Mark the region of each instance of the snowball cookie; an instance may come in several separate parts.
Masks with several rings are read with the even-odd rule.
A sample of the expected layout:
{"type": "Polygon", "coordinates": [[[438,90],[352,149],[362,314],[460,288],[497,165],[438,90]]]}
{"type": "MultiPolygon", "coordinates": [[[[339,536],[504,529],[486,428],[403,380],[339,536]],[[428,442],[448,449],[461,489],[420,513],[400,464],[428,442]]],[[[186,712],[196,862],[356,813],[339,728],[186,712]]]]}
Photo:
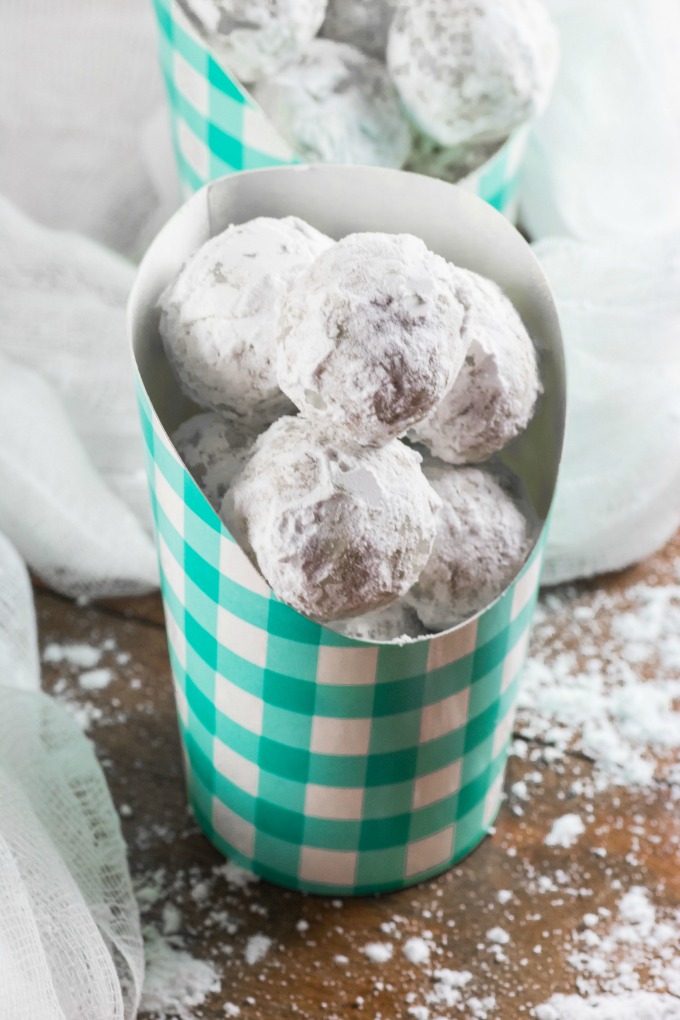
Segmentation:
{"type": "Polygon", "coordinates": [[[494,156],[502,145],[504,140],[496,140],[449,147],[440,146],[424,135],[417,133],[408,159],[405,165],[406,170],[454,183],[458,182],[471,174],[494,156]]]}
{"type": "Polygon", "coordinates": [[[276,72],[286,63],[296,57],[318,32],[325,16],[326,0],[185,0],[186,6],[200,23],[222,63],[244,83],[251,83],[276,72]]]}
{"type": "Polygon", "coordinates": [[[469,271],[458,270],[469,279],[472,299],[467,322],[468,334],[472,339],[464,364],[453,385],[428,418],[414,426],[411,436],[426,445],[433,454],[452,464],[472,463],[484,460],[502,448],[525,429],[533,414],[541,388],[534,345],[519,315],[512,304],[495,283],[469,271]]]}
{"type": "Polygon", "coordinates": [[[542,110],[546,104],[556,75],[559,51],[556,31],[541,0],[421,0],[404,0],[398,7],[390,29],[387,50],[388,67],[407,111],[416,125],[440,145],[451,146],[507,137],[512,130],[542,110]]]}
{"type": "Polygon", "coordinates": [[[275,76],[259,83],[252,89],[252,94],[279,132],[305,162],[376,165],[400,169],[407,158],[411,144],[411,132],[385,67],[353,47],[326,39],[315,39],[297,60],[289,64],[275,76]]]}
{"type": "Polygon", "coordinates": [[[393,17],[396,0],[328,0],[326,15],[321,31],[321,35],[332,40],[353,45],[370,56],[384,60],[388,31],[393,17]]]}
{"type": "Polygon", "coordinates": [[[233,479],[243,466],[255,438],[235,422],[227,420],[212,411],[191,417],[172,434],[171,441],[211,505],[218,511],[233,479]]]}
{"type": "Polygon", "coordinates": [[[417,581],[404,600],[415,609],[421,621],[432,630],[445,630],[480,611],[500,595],[522,566],[530,547],[527,520],[495,478],[479,468],[455,468],[433,462],[425,465],[423,470],[432,487],[443,501],[433,553],[417,581]]]}
{"type": "Polygon", "coordinates": [[[294,216],[281,219],[263,217],[230,227],[204,244],[185,264],[176,279],[161,296],[160,330],[167,356],[185,393],[201,406],[227,414],[258,417],[268,423],[292,408],[278,387],[275,368],[277,322],[283,298],[291,284],[333,241],[294,216]]]}
{"type": "Polygon", "coordinates": [[[414,610],[404,604],[401,599],[390,605],[366,614],[346,620],[331,622],[330,628],[346,637],[367,641],[404,643],[427,633],[414,610]]]}
{"type": "Polygon", "coordinates": [[[281,417],[257,441],[246,466],[234,482],[222,510],[250,546],[261,571],[277,596],[304,614],[323,621],[362,614],[391,603],[406,592],[416,580],[428,558],[434,541],[439,500],[422,474],[419,455],[397,440],[379,449],[362,447],[333,430],[300,417],[281,417]]]}
{"type": "Polygon", "coordinates": [[[334,423],[359,442],[378,445],[401,434],[431,411],[453,382],[464,361],[468,345],[465,328],[468,301],[468,281],[441,257],[429,251],[422,241],[410,235],[363,233],[349,235],[321,255],[294,284],[283,303],[279,326],[278,373],[280,386],[307,417],[334,423]]]}

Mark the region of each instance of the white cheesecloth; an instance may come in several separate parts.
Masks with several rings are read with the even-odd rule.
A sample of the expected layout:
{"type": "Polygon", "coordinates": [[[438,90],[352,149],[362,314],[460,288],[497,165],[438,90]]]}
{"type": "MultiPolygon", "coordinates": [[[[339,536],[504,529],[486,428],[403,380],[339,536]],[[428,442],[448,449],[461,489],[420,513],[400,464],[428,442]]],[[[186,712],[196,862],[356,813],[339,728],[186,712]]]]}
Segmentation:
{"type": "Polygon", "coordinates": [[[145,969],[138,911],[131,884],[120,825],[92,745],[61,706],[41,692],[35,618],[30,581],[24,563],[5,537],[0,536],[0,1014],[6,1020],[131,1020],[136,1014],[145,969]]]}
{"type": "MultiPolygon", "coordinates": [[[[150,0],[3,0],[0,24],[0,1017],[22,1020],[133,1020],[144,974],[138,916],[116,815],[92,747],[57,704],[41,693],[33,602],[27,569],[64,595],[90,597],[147,591],[158,583],[124,316],[135,260],[178,201],[150,0]]],[[[607,289],[593,293],[588,279],[571,279],[552,249],[538,249],[563,310],[567,358],[575,390],[547,567],[551,581],[613,568],[657,548],[680,521],[680,499],[672,501],[680,474],[679,429],[640,431],[641,416],[663,403],[669,421],[673,413],[672,379],[680,360],[677,303],[665,288],[678,285],[661,261],[678,249],[673,239],[652,238],[643,261],[644,289],[635,290],[636,253],[623,247],[617,266],[631,282],[625,304],[607,289]],[[639,372],[647,351],[665,380],[654,389],[653,371],[639,372]],[[616,528],[610,527],[610,495],[616,492],[616,528]],[[626,500],[647,484],[654,498],[626,500]],[[589,457],[578,453],[583,436],[589,437],[589,457]],[[630,404],[642,378],[648,390],[630,404]],[[658,473],[640,474],[645,462],[658,473]]],[[[535,132],[523,188],[524,219],[537,238],[559,233],[598,247],[588,262],[606,270],[603,242],[680,228],[679,192],[664,185],[680,179],[680,159],[672,112],[680,110],[680,65],[673,55],[680,51],[677,0],[549,0],[562,35],[563,67],[554,100],[535,132]],[[606,139],[600,131],[617,81],[623,90],[606,139]],[[644,97],[658,97],[652,116],[644,97]]]]}
{"type": "Polygon", "coordinates": [[[28,569],[63,594],[88,597],[142,592],[158,584],[125,323],[125,304],[135,268],[127,258],[137,256],[176,202],[156,54],[151,5],[142,0],[102,2],[6,0],[0,13],[0,1017],[15,1020],[134,1020],[145,974],[143,947],[120,824],[92,745],[59,704],[41,692],[35,615],[28,569]]]}
{"type": "Polygon", "coordinates": [[[624,568],[660,548],[680,525],[680,188],[680,64],[680,4],[673,0],[546,0],[560,32],[562,61],[551,103],[533,131],[523,169],[521,193],[521,220],[537,243],[536,251],[555,293],[564,338],[568,386],[566,444],[542,580],[552,583],[624,568]]]}

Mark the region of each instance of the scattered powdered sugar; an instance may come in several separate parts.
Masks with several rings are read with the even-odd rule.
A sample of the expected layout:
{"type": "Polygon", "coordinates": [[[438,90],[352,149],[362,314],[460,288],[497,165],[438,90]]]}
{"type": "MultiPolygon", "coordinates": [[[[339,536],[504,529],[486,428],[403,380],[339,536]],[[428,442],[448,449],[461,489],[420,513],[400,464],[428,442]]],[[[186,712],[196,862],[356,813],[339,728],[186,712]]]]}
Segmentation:
{"type": "Polygon", "coordinates": [[[78,681],[79,685],[82,689],[91,691],[105,689],[113,679],[113,673],[111,669],[107,668],[100,668],[86,671],[80,674],[78,681]]]}
{"type": "Polygon", "coordinates": [[[370,961],[376,963],[385,963],[389,961],[393,954],[393,948],[392,944],[383,942],[374,942],[368,944],[363,948],[363,952],[370,961]]]}
{"type": "Polygon", "coordinates": [[[60,697],[59,700],[65,709],[83,731],[87,731],[91,729],[94,724],[102,721],[104,717],[103,711],[97,706],[91,703],[87,703],[81,704],[66,697],[60,697]]]}
{"type": "MultiPolygon", "coordinates": [[[[585,913],[581,923],[567,939],[563,949],[568,965],[575,970],[578,994],[555,994],[546,1002],[529,1011],[536,1020],[680,1020],[680,957],[677,950],[680,942],[680,910],[662,911],[655,906],[648,891],[640,886],[632,886],[621,895],[614,913],[605,908],[585,913]]],[[[416,1020],[437,1020],[446,1008],[473,1020],[497,1020],[497,1005],[495,997],[476,990],[472,995],[467,986],[475,986],[483,974],[440,967],[425,971],[432,983],[431,989],[423,994],[419,1003],[415,992],[407,995],[408,1015],[416,1020]]],[[[487,932],[487,938],[496,949],[511,942],[510,934],[498,926],[487,932]]],[[[566,874],[558,869],[555,876],[559,883],[543,883],[575,897],[585,890],[568,887],[566,874]]],[[[507,957],[495,955],[494,961],[507,963],[507,957]]],[[[541,946],[537,945],[533,951],[540,956],[541,946]]]]}
{"type": "Polygon", "coordinates": [[[580,816],[574,813],[568,813],[555,820],[550,831],[546,837],[545,842],[545,846],[568,848],[574,845],[578,839],[585,831],[585,827],[580,816]]]}
{"type": "Polygon", "coordinates": [[[244,955],[247,964],[253,965],[263,960],[269,951],[272,945],[272,939],[267,936],[258,933],[250,937],[246,945],[244,955]]]}
{"type": "MultiPolygon", "coordinates": [[[[556,927],[552,931],[561,940],[560,955],[574,972],[575,994],[554,994],[548,1001],[532,1009],[532,1000],[526,1001],[527,1013],[540,1020],[680,1020],[680,910],[656,907],[648,890],[635,884],[622,891],[613,911],[602,906],[583,913],[582,922],[565,935],[556,927]]],[[[473,970],[455,970],[443,967],[423,968],[432,988],[407,994],[407,1014],[415,1020],[438,1020],[443,1016],[463,1015],[471,1020],[499,1020],[497,999],[484,987],[491,973],[483,959],[473,970]]],[[[566,897],[590,897],[594,894],[583,883],[581,874],[571,877],[561,868],[541,877],[527,860],[524,865],[527,880],[517,891],[532,896],[559,893],[554,905],[560,907],[566,897]]],[[[540,942],[533,948],[534,957],[510,958],[503,950],[522,946],[522,939],[510,937],[512,933],[496,925],[485,934],[493,967],[527,966],[544,951],[540,942]]],[[[441,946],[428,938],[427,943],[433,956],[441,952],[441,946]]],[[[542,913],[532,911],[527,920],[539,920],[542,913]]],[[[547,929],[542,936],[547,939],[551,934],[547,929]]]]}
{"type": "Polygon", "coordinates": [[[182,918],[181,912],[175,904],[168,902],[164,904],[162,912],[162,926],[164,935],[177,935],[181,928],[182,918]]]}
{"type": "Polygon", "coordinates": [[[251,885],[260,882],[259,877],[252,872],[238,865],[231,861],[228,861],[217,870],[225,879],[231,887],[235,888],[244,889],[251,885]]]}
{"type": "Polygon", "coordinates": [[[466,1000],[465,1007],[471,1020],[491,1020],[496,1014],[497,1001],[495,995],[489,995],[482,998],[475,996],[470,997],[466,1000]]]}
{"type": "Polygon", "coordinates": [[[680,584],[655,587],[641,584],[633,588],[630,595],[637,599],[637,608],[633,611],[623,612],[613,620],[612,635],[620,642],[622,655],[628,662],[643,662],[649,659],[652,650],[656,649],[665,668],[669,671],[680,671],[680,584]]]}
{"type": "MultiPolygon", "coordinates": [[[[107,688],[121,670],[99,665],[105,657],[114,657],[118,667],[125,667],[130,661],[130,654],[118,652],[116,638],[102,636],[99,643],[47,641],[42,651],[42,662],[48,667],[63,668],[63,673],[51,686],[51,693],[64,707],[82,730],[89,731],[95,725],[107,726],[125,721],[125,715],[120,709],[120,702],[110,698],[105,711],[98,704],[83,700],[84,693],[96,693],[107,688]]],[[[91,634],[96,638],[101,636],[96,628],[91,634]]]]}
{"type": "MultiPolygon", "coordinates": [[[[625,996],[645,990],[680,996],[680,957],[678,950],[680,935],[680,909],[662,915],[651,901],[648,891],[635,885],[620,898],[616,919],[609,921],[606,910],[599,915],[587,914],[582,929],[575,932],[567,949],[567,960],[577,973],[576,985],[581,996],[587,999],[603,994],[625,996]]],[[[652,1017],[666,1015],[651,1013],[652,1017]]]]}
{"type": "Polygon", "coordinates": [[[622,920],[634,925],[644,925],[648,931],[655,924],[656,915],[655,908],[649,900],[647,892],[644,888],[636,886],[623,896],[619,903],[619,914],[622,920]]]}
{"type": "Polygon", "coordinates": [[[680,1020],[680,1000],[668,995],[642,991],[617,995],[599,995],[585,1001],[578,996],[555,995],[546,1003],[536,1008],[532,1013],[536,1020],[680,1020]]]}
{"type": "MultiPolygon", "coordinates": [[[[267,916],[267,908],[254,901],[252,893],[259,880],[254,874],[227,860],[207,870],[197,865],[172,871],[163,867],[138,875],[135,880],[135,891],[143,924],[147,961],[147,971],[141,1007],[160,1020],[195,1020],[203,1014],[197,1008],[229,981],[223,963],[236,954],[234,941],[243,925],[243,912],[267,916]],[[202,924],[210,934],[210,959],[195,957],[191,941],[187,936],[187,924],[197,905],[204,911],[202,924]]],[[[243,953],[246,963],[252,966],[264,960],[274,941],[264,934],[256,934],[244,940],[243,953]]],[[[154,835],[165,843],[173,841],[173,830],[158,826],[154,835]]],[[[227,1000],[223,1007],[226,1018],[240,1016],[240,1006],[227,1000]]]]}
{"type": "Polygon", "coordinates": [[[64,662],[71,666],[87,669],[96,666],[102,657],[102,649],[82,643],[64,643],[50,642],[45,647],[42,654],[43,662],[53,664],[64,662]]]}
{"type": "Polygon", "coordinates": [[[403,947],[404,956],[413,964],[420,964],[428,962],[430,958],[430,949],[428,943],[422,937],[412,937],[407,940],[403,947]]]}
{"type": "Polygon", "coordinates": [[[442,969],[435,972],[434,990],[426,995],[428,1005],[413,1005],[408,1008],[408,1014],[418,1020],[443,1020],[437,1007],[442,1006],[456,1009],[457,1014],[461,1014],[470,1020],[490,1020],[495,1016],[496,998],[492,995],[481,998],[475,995],[467,996],[460,990],[472,979],[472,975],[466,971],[458,972],[447,969],[442,969]],[[434,1012],[429,1006],[435,1007],[434,1012]]]}
{"type": "MultiPolygon", "coordinates": [[[[579,593],[574,587],[545,596],[536,614],[531,655],[524,669],[519,699],[518,730],[525,739],[536,739],[553,746],[556,755],[568,749],[581,752],[595,762],[595,789],[601,789],[612,783],[648,787],[657,775],[676,783],[680,769],[664,768],[663,758],[680,747],[680,585],[675,580],[654,585],[640,583],[623,590],[579,593]]],[[[680,578],[680,562],[676,563],[676,576],[680,578]]]]}
{"type": "Polygon", "coordinates": [[[470,971],[455,971],[449,968],[439,968],[433,972],[433,990],[425,995],[426,1003],[433,1005],[443,1005],[450,1007],[457,1005],[462,1001],[463,997],[461,990],[473,979],[470,971]]]}
{"type": "Polygon", "coordinates": [[[169,1016],[177,1017],[181,1020],[190,1020],[194,1017],[193,1008],[201,1005],[209,994],[220,990],[221,984],[217,970],[211,962],[196,959],[183,949],[175,946],[171,940],[150,929],[145,929],[146,973],[141,1008],[164,1017],[169,1016]]]}

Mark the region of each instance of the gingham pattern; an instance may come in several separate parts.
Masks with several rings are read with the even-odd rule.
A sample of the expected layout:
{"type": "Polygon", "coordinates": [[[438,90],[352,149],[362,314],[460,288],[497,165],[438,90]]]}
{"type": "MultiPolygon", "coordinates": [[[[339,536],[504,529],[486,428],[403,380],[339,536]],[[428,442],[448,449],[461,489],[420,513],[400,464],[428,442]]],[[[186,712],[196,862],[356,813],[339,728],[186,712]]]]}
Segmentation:
{"type": "Polygon", "coordinates": [[[538,584],[542,541],[511,591],[477,620],[451,634],[401,647],[372,645],[347,639],[306,619],[276,599],[212,510],[171,446],[138,378],[138,395],[146,447],[171,662],[185,754],[189,796],[196,818],[209,839],[228,856],[273,882],[318,893],[361,894],[400,888],[440,872],[472,849],[490,828],[498,809],[518,686],[538,584]]]}
{"type": "Polygon", "coordinates": [[[181,184],[187,196],[212,180],[232,172],[298,162],[292,149],[279,135],[251,97],[219,64],[175,0],[153,0],[159,31],[159,52],[162,71],[170,104],[173,136],[181,184]]]}
{"type": "MultiPolygon", "coordinates": [[[[160,61],[170,105],[174,143],[181,184],[186,197],[210,181],[231,172],[299,162],[293,150],[280,136],[255,102],[226,68],[222,67],[175,0],[153,0],[158,23],[160,61]]],[[[493,158],[460,183],[512,219],[515,213],[520,166],[526,146],[526,130],[521,130],[512,136],[493,158]]]]}

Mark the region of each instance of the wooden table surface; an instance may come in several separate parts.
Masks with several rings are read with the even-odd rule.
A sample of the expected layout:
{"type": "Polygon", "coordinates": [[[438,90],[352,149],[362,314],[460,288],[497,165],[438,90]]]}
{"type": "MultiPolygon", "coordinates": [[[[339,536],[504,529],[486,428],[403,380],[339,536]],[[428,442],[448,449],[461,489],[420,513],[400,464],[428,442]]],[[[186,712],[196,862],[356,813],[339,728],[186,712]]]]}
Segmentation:
{"type": "MultiPolygon", "coordinates": [[[[113,679],[103,691],[84,691],[75,668],[63,663],[45,663],[45,685],[81,713],[96,747],[121,816],[135,882],[142,891],[143,922],[171,934],[193,957],[213,962],[222,986],[186,1015],[212,1019],[239,1014],[244,1018],[340,1018],[408,1020],[436,989],[436,968],[470,972],[463,1005],[431,1004],[430,1017],[478,1016],[504,1020],[527,1015],[554,992],[575,993],[578,974],[570,957],[585,915],[606,908],[614,914],[622,893],[636,885],[645,886],[660,912],[680,905],[679,801],[663,775],[642,790],[612,785],[593,794],[594,764],[578,750],[556,755],[547,752],[542,741],[529,741],[525,757],[510,757],[506,786],[508,794],[494,833],[467,859],[441,878],[403,892],[375,898],[332,900],[300,895],[260,882],[239,886],[223,871],[223,859],[198,831],[187,811],[161,606],[157,596],[81,608],[43,589],[36,592],[41,642],[80,642],[105,648],[99,665],[112,669],[113,679]],[[554,820],[569,811],[580,814],[586,829],[572,848],[548,847],[544,842],[554,820]],[[414,965],[402,952],[410,936],[424,936],[432,946],[431,961],[414,965]],[[255,933],[272,940],[264,960],[248,964],[244,950],[255,933]],[[368,942],[389,942],[395,951],[386,963],[371,962],[362,950],[368,942]],[[530,800],[517,797],[510,788],[529,775],[530,800]],[[499,926],[509,937],[504,945],[489,939],[488,931],[499,926]]],[[[655,558],[632,571],[560,592],[559,605],[550,597],[532,649],[547,659],[584,639],[578,620],[590,614],[573,609],[596,605],[599,641],[635,583],[667,584],[680,565],[679,539],[655,558]],[[613,595],[602,607],[602,591],[613,595]]],[[[644,678],[649,665],[631,664],[644,678]]]]}

